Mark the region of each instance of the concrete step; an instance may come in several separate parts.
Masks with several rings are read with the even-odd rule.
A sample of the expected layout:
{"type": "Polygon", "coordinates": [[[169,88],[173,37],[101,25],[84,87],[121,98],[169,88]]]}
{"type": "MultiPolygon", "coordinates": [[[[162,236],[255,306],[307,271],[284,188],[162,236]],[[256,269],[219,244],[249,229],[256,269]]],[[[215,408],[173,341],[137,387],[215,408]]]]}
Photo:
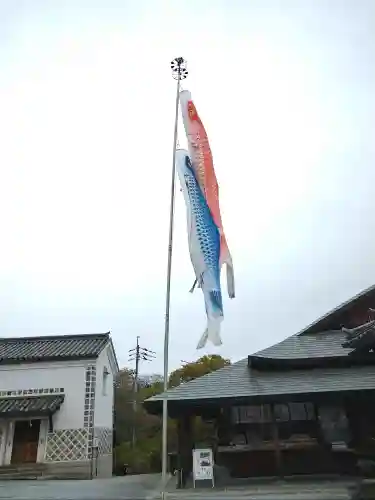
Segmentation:
{"type": "Polygon", "coordinates": [[[41,475],[31,474],[4,474],[0,476],[0,482],[10,480],[8,481],[21,480],[36,480],[42,477],[41,475]]]}
{"type": "Polygon", "coordinates": [[[13,464],[9,465],[0,467],[0,480],[9,480],[16,479],[14,480],[29,479],[35,479],[43,475],[43,473],[45,470],[45,464],[20,464],[18,465],[13,464]]]}

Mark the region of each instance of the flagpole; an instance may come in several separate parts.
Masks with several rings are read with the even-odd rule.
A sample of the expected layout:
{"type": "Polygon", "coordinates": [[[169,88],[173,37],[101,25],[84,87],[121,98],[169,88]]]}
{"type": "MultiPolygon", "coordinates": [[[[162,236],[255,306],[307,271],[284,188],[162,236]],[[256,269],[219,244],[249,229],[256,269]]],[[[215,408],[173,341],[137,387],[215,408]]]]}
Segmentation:
{"type": "MultiPolygon", "coordinates": [[[[188,73],[186,67],[186,62],[182,57],[178,57],[171,62],[172,76],[177,82],[175,105],[175,114],[173,142],[172,171],[170,202],[169,230],[168,251],[167,273],[166,292],[165,315],[164,350],[164,371],[163,375],[164,381],[164,392],[168,390],[168,367],[169,345],[170,309],[171,275],[172,265],[173,241],[174,212],[175,198],[175,178],[176,166],[175,166],[177,142],[178,122],[178,112],[180,85],[181,81],[187,77],[188,73]]],[[[162,435],[162,498],[165,498],[167,478],[168,452],[167,434],[168,416],[167,400],[166,396],[163,400],[162,435]]]]}

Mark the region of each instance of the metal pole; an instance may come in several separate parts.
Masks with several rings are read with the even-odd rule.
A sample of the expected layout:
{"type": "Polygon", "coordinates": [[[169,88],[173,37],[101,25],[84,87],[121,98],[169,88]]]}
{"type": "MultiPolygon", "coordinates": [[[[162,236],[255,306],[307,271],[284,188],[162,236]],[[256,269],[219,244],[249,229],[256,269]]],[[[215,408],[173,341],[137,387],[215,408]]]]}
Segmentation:
{"type": "MultiPolygon", "coordinates": [[[[169,232],[168,249],[167,276],[166,293],[165,316],[164,351],[164,370],[163,374],[164,380],[164,392],[168,390],[168,366],[169,344],[170,308],[171,274],[172,266],[173,235],[174,217],[175,193],[175,176],[176,166],[175,167],[178,125],[178,111],[180,84],[181,80],[187,77],[186,63],[182,57],[173,60],[171,64],[172,72],[173,77],[177,80],[177,84],[175,106],[175,116],[173,142],[172,170],[170,203],[169,232]]],[[[163,403],[162,434],[162,498],[165,498],[167,478],[168,444],[167,439],[168,412],[167,403],[167,398],[164,396],[163,403]]]]}

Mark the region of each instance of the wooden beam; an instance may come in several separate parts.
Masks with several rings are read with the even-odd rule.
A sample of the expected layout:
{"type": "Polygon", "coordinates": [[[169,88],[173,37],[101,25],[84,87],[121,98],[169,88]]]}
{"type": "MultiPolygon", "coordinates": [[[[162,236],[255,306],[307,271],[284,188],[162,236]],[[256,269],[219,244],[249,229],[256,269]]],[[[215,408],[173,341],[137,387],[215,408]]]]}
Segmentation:
{"type": "Polygon", "coordinates": [[[178,469],[183,472],[179,476],[177,483],[179,488],[183,488],[186,486],[186,482],[192,470],[192,461],[193,439],[192,416],[188,414],[179,418],[177,423],[178,443],[178,469]]]}
{"type": "Polygon", "coordinates": [[[278,429],[277,422],[275,418],[274,405],[272,402],[271,407],[271,418],[272,434],[274,446],[275,454],[275,459],[277,471],[278,475],[282,478],[284,477],[283,468],[282,454],[280,444],[278,429]]]}
{"type": "Polygon", "coordinates": [[[52,413],[49,413],[48,417],[49,427],[49,432],[53,432],[53,418],[52,413]]]}
{"type": "MultiPolygon", "coordinates": [[[[183,487],[182,475],[181,472],[183,464],[182,456],[183,446],[183,432],[182,419],[180,416],[177,420],[177,463],[176,465],[178,470],[177,483],[177,488],[179,489],[183,487]]],[[[173,473],[172,469],[169,473],[173,473]]]]}

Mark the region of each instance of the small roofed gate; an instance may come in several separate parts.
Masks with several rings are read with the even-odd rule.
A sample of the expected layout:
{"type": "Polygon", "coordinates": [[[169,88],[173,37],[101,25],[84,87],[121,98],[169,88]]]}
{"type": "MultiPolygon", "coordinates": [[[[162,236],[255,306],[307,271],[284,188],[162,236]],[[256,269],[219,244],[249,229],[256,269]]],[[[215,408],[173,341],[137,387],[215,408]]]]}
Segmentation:
{"type": "Polygon", "coordinates": [[[3,423],[2,429],[6,438],[8,447],[2,446],[2,452],[1,463],[4,463],[6,454],[11,464],[24,464],[37,462],[41,424],[41,419],[48,420],[51,424],[53,414],[59,410],[64,401],[65,394],[45,394],[40,395],[37,389],[35,394],[18,395],[19,392],[31,392],[27,391],[7,391],[7,396],[0,396],[0,417],[3,423]]]}

